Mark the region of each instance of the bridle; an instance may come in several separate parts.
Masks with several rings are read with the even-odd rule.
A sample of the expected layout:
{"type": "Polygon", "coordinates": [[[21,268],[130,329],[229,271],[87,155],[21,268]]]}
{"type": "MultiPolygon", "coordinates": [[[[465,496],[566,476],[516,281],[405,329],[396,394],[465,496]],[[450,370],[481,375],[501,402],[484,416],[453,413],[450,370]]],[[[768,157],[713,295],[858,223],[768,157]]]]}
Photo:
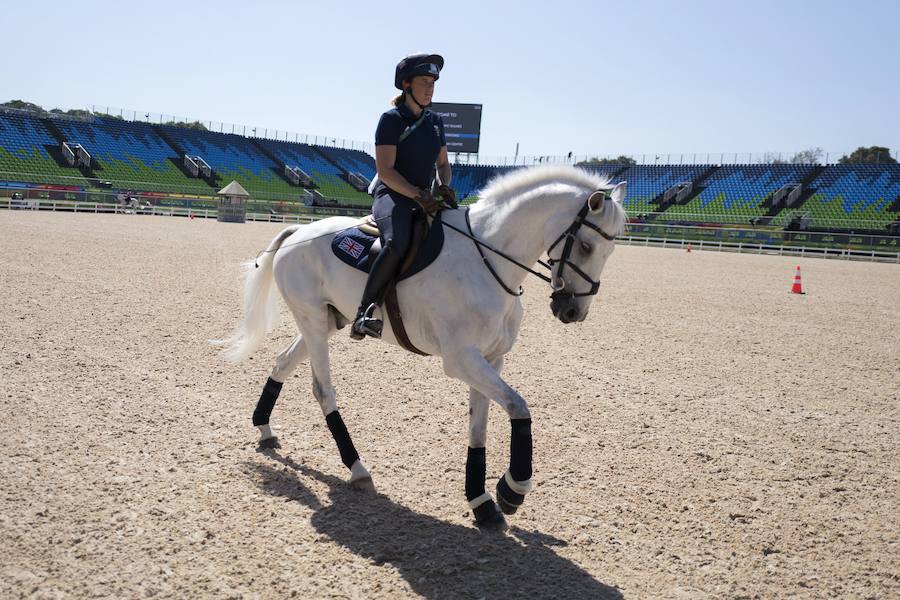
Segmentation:
{"type": "MultiPolygon", "coordinates": [[[[598,294],[601,280],[593,280],[580,268],[570,260],[571,254],[577,234],[582,226],[587,226],[597,232],[605,239],[611,242],[615,240],[615,236],[610,235],[597,225],[587,220],[587,214],[590,207],[590,199],[582,208],[569,228],[560,235],[547,250],[548,259],[546,267],[552,270],[553,265],[560,264],[555,278],[563,283],[557,288],[553,280],[548,280],[554,291],[550,294],[552,299],[591,296],[598,294]],[[562,276],[566,266],[570,268],[591,285],[590,291],[579,293],[565,291],[565,282],[562,276]],[[550,253],[565,238],[565,242],[559,259],[548,258],[550,253]]],[[[610,201],[609,196],[602,192],[604,196],[603,202],[610,201]]]]}
{"type": "MultiPolygon", "coordinates": [[[[483,247],[550,284],[552,290],[551,299],[570,298],[596,295],[600,287],[600,280],[593,280],[580,268],[570,260],[576,237],[582,226],[586,226],[597,232],[607,241],[614,241],[616,236],[608,234],[599,226],[587,220],[587,215],[590,208],[590,197],[576,216],[571,225],[556,238],[547,251],[548,255],[565,239],[559,258],[548,258],[548,262],[538,261],[540,265],[550,271],[550,276],[538,272],[478,239],[474,236],[469,217],[469,208],[464,212],[468,233],[444,221],[442,224],[471,239],[475,244],[485,266],[503,289],[510,295],[521,296],[525,290],[520,286],[518,291],[514,291],[505,284],[493,267],[481,247],[483,247]],[[578,293],[565,290],[565,284],[562,275],[566,265],[591,285],[590,291],[578,293]],[[553,267],[558,264],[557,276],[553,277],[553,267]],[[556,285],[555,280],[563,281],[562,285],[556,285]]],[[[604,190],[597,190],[591,196],[602,194],[604,203],[612,200],[604,190]]]]}

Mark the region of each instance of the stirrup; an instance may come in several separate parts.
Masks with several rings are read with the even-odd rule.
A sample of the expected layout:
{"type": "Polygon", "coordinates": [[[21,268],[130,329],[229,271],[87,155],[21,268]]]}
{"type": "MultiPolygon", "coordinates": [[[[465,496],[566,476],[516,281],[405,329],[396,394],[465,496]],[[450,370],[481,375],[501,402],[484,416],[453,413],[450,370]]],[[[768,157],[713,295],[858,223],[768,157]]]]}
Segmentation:
{"type": "Polygon", "coordinates": [[[374,302],[364,311],[360,311],[351,328],[350,335],[352,339],[359,340],[363,339],[367,335],[376,338],[381,338],[383,327],[383,321],[375,318],[372,316],[377,306],[374,302]]]}

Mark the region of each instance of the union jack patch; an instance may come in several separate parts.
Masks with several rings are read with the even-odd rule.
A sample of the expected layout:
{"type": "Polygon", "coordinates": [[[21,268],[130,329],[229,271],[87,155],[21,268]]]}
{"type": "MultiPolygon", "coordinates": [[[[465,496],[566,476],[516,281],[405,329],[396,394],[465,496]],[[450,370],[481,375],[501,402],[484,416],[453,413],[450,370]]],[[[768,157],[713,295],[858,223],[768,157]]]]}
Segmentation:
{"type": "Polygon", "coordinates": [[[346,237],[338,243],[338,248],[355,259],[359,258],[365,250],[365,246],[350,237],[346,237]]]}

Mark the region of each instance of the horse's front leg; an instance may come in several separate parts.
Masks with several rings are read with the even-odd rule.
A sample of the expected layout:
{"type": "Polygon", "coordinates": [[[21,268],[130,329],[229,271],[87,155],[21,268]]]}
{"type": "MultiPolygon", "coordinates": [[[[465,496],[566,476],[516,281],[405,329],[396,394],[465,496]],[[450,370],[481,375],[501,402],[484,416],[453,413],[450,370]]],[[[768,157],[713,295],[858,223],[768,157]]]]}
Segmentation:
{"type": "MultiPolygon", "coordinates": [[[[466,467],[465,488],[466,498],[478,525],[483,527],[502,530],[506,528],[506,522],[490,494],[485,489],[486,467],[486,436],[490,399],[473,387],[469,388],[469,440],[466,467]]],[[[499,372],[502,367],[502,357],[490,363],[492,368],[499,372]]]]}
{"type": "Polygon", "coordinates": [[[506,383],[488,361],[474,347],[459,352],[449,353],[444,359],[444,368],[448,375],[460,379],[468,384],[483,396],[494,400],[503,407],[509,416],[511,425],[510,467],[500,479],[497,486],[498,501],[504,513],[513,514],[523,502],[525,496],[532,488],[532,450],[531,417],[526,401],[506,383]]]}

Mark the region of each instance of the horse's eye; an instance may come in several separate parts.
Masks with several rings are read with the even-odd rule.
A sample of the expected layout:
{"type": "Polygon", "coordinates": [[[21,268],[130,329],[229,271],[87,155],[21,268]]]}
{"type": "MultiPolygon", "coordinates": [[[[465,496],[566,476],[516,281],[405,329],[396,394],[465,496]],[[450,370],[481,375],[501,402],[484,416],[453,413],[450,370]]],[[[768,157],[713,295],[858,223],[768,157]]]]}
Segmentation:
{"type": "Polygon", "coordinates": [[[592,246],[588,243],[582,240],[581,245],[581,250],[586,254],[590,254],[592,250],[592,246]]]}

